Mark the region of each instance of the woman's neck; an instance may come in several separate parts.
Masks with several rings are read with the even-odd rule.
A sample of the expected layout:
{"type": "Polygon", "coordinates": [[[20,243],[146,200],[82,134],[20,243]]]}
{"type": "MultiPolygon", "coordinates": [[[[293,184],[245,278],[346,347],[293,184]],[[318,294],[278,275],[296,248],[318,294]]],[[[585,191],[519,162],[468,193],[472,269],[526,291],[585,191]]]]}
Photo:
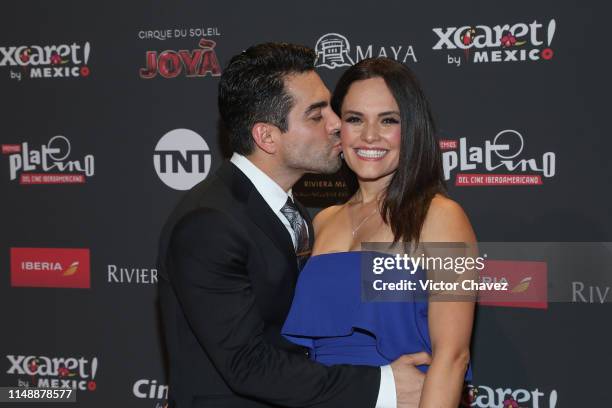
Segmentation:
{"type": "Polygon", "coordinates": [[[385,191],[393,175],[393,173],[375,180],[368,180],[358,179],[359,188],[354,197],[356,202],[360,202],[365,205],[374,201],[378,201],[382,198],[385,191]]]}

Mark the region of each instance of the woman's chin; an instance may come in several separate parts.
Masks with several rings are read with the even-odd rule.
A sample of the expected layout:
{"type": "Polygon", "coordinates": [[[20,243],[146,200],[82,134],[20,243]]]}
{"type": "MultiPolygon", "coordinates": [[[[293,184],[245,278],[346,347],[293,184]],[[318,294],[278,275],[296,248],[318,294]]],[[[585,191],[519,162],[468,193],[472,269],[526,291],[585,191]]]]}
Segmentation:
{"type": "Polygon", "coordinates": [[[363,171],[355,172],[356,176],[357,176],[358,180],[366,182],[372,182],[386,178],[387,178],[392,174],[393,174],[395,170],[391,171],[384,172],[376,171],[378,172],[368,171],[363,171]]]}

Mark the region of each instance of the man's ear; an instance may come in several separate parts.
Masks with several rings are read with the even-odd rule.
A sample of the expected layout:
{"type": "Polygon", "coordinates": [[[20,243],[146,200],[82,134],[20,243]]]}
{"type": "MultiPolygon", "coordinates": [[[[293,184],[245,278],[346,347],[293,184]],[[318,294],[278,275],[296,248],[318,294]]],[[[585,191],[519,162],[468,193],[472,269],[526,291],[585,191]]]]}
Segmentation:
{"type": "Polygon", "coordinates": [[[251,134],[253,138],[254,142],[260,149],[269,154],[273,154],[277,151],[278,147],[276,142],[275,133],[279,133],[279,129],[275,126],[268,123],[262,122],[258,122],[253,125],[251,130],[251,134]]]}

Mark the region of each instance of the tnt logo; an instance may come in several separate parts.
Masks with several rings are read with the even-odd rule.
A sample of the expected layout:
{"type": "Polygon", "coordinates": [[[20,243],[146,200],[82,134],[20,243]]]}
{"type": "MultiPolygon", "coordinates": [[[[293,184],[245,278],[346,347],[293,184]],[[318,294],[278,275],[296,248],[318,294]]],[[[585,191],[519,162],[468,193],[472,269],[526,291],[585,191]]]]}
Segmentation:
{"type": "Polygon", "coordinates": [[[176,190],[188,190],[206,178],[210,170],[211,164],[211,154],[208,146],[206,142],[200,135],[193,131],[188,129],[175,129],[165,134],[159,141],[156,146],[154,154],[154,167],[160,179],[168,186],[176,190]]]}

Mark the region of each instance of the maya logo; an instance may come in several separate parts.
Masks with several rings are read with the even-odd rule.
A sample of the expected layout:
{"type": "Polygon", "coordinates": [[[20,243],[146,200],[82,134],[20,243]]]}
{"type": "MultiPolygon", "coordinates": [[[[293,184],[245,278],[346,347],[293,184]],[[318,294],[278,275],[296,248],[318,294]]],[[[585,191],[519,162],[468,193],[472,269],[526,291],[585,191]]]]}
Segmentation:
{"type": "Polygon", "coordinates": [[[191,51],[187,50],[166,50],[159,53],[156,51],[147,51],[146,56],[146,66],[139,71],[140,77],[144,79],[151,79],[156,77],[158,73],[164,78],[175,78],[182,74],[188,78],[203,77],[209,74],[214,77],[221,76],[221,68],[215,50],[216,42],[208,39],[202,39],[198,42],[199,47],[191,51]]]}
{"type": "Polygon", "coordinates": [[[11,258],[11,287],[45,287],[68,288],[90,288],[90,254],[89,249],[57,248],[11,248],[10,252],[11,258]]]}
{"type": "Polygon", "coordinates": [[[19,67],[22,69],[15,71],[11,70],[10,75],[12,79],[20,80],[25,77],[34,78],[71,78],[86,77],[90,75],[90,69],[87,65],[90,59],[91,47],[89,42],[85,42],[82,46],[76,43],[68,44],[42,46],[37,45],[0,47],[0,67],[8,66],[11,67],[19,67]]]}
{"type": "Polygon", "coordinates": [[[354,49],[354,55],[348,39],[344,35],[336,33],[329,33],[320,37],[316,43],[315,47],[316,57],[315,66],[333,69],[340,67],[344,67],[351,66],[366,58],[379,57],[388,57],[394,59],[399,62],[405,63],[409,60],[416,63],[417,61],[413,46],[409,45],[382,46],[377,48],[377,54],[373,44],[365,45],[357,45],[354,49]]]}
{"type": "Polygon", "coordinates": [[[85,391],[86,390],[95,391],[97,387],[95,379],[98,368],[98,360],[96,356],[90,360],[83,357],[78,358],[72,357],[65,358],[61,357],[32,356],[18,355],[6,355],[10,366],[6,372],[6,374],[28,376],[25,382],[20,380],[18,386],[27,386],[43,388],[68,388],[85,391]]]}
{"type": "Polygon", "coordinates": [[[85,156],[82,161],[76,160],[67,160],[71,153],[71,142],[64,136],[58,135],[51,138],[46,145],[42,145],[40,150],[32,149],[27,142],[20,144],[2,145],[2,153],[9,156],[9,177],[11,181],[19,178],[19,184],[66,184],[85,183],[87,177],[93,176],[95,171],[94,164],[94,156],[90,154],[85,156]]]}
{"type": "Polygon", "coordinates": [[[319,38],[315,46],[315,50],[317,57],[315,64],[318,67],[325,67],[331,69],[333,69],[337,67],[350,66],[354,65],[355,63],[349,54],[350,50],[350,44],[345,36],[335,33],[328,33],[319,38]]]}
{"type": "Polygon", "coordinates": [[[552,59],[554,54],[551,46],[557,27],[555,19],[551,19],[545,25],[535,20],[530,23],[503,24],[492,27],[484,25],[438,28],[433,28],[433,32],[437,35],[437,41],[431,49],[435,50],[463,50],[463,53],[447,55],[447,63],[459,66],[464,62],[482,63],[501,62],[536,61],[552,59]]]}
{"type": "Polygon", "coordinates": [[[507,129],[499,132],[491,141],[486,139],[484,147],[468,145],[467,138],[462,138],[458,140],[440,140],[440,146],[443,151],[442,156],[444,175],[445,179],[449,180],[453,171],[484,171],[488,173],[457,173],[455,180],[455,185],[460,186],[528,185],[543,185],[543,178],[551,178],[555,176],[556,170],[556,154],[552,152],[546,152],[539,158],[521,158],[525,144],[524,138],[521,133],[515,130],[507,129]]]}
{"type": "Polygon", "coordinates": [[[188,190],[206,178],[210,170],[211,164],[211,153],[206,142],[200,135],[193,131],[188,129],[176,129],[167,133],[160,139],[155,148],[154,157],[154,167],[160,179],[168,186],[176,190],[188,190]]]}

